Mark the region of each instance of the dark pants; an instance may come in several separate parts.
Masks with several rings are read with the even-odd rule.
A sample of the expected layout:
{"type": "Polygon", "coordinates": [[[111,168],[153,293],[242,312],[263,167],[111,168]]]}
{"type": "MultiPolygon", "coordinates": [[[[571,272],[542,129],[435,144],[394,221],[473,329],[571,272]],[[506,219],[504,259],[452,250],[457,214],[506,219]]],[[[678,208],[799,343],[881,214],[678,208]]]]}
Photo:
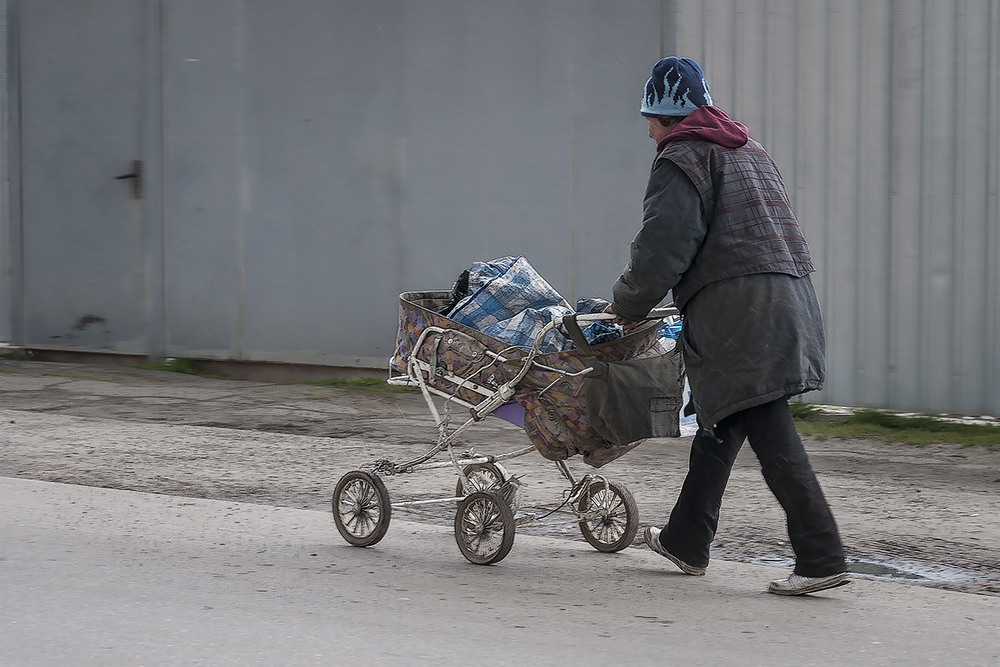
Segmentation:
{"type": "Polygon", "coordinates": [[[810,577],[826,576],[847,570],[837,527],[796,429],[786,399],[776,401],[744,410],[727,417],[716,426],[713,433],[701,427],[692,442],[689,470],[667,526],[660,534],[661,543],[670,552],[692,566],[706,566],[709,561],[710,545],[716,533],[722,498],[735,460],[744,440],[748,440],[760,463],[765,480],[785,512],[789,538],[796,557],[795,574],[810,577]]]}

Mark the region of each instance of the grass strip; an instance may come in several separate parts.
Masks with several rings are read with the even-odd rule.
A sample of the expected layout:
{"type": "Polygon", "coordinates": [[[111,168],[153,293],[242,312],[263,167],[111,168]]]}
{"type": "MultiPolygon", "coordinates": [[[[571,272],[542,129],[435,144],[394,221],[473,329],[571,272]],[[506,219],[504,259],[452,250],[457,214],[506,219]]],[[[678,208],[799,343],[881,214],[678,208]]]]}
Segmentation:
{"type": "Polygon", "coordinates": [[[368,377],[359,378],[329,378],[298,383],[315,386],[330,387],[353,390],[357,390],[380,395],[388,395],[402,393],[410,393],[416,391],[416,389],[404,386],[389,385],[384,379],[368,377]]]}
{"type": "Polygon", "coordinates": [[[172,372],[193,375],[206,378],[231,380],[235,378],[229,376],[217,374],[213,374],[201,371],[194,360],[186,358],[168,358],[160,363],[141,363],[134,365],[137,369],[172,372]]]}
{"type": "Polygon", "coordinates": [[[836,438],[879,439],[889,442],[921,446],[944,443],[965,446],[982,446],[992,451],[1000,451],[1000,426],[964,423],[927,415],[906,416],[878,410],[866,409],[857,410],[850,414],[829,414],[817,406],[801,403],[791,403],[792,409],[799,432],[803,435],[822,439],[832,437],[836,438]]]}

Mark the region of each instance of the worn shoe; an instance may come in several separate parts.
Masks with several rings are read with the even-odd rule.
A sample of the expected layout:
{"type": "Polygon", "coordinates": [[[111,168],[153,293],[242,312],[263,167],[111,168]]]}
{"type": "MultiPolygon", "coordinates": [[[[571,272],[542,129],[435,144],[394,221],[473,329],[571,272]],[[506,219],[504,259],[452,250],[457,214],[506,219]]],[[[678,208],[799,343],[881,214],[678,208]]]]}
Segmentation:
{"type": "Polygon", "coordinates": [[[794,574],[782,579],[771,581],[768,588],[769,593],[791,596],[812,593],[848,584],[849,580],[847,571],[824,577],[806,577],[794,574]]]}
{"type": "Polygon", "coordinates": [[[706,571],[706,567],[693,566],[684,562],[666,550],[661,544],[659,540],[659,536],[661,529],[650,526],[645,528],[644,533],[644,541],[651,550],[666,558],[672,562],[686,574],[696,576],[704,575],[706,571]]]}

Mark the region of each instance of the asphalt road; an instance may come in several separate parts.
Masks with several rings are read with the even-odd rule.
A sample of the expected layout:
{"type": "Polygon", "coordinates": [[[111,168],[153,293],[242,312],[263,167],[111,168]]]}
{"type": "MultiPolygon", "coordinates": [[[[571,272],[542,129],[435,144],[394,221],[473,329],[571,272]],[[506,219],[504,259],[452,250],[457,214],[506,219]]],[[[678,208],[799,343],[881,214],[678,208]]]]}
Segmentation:
{"type": "MultiPolygon", "coordinates": [[[[400,463],[426,451],[438,432],[420,393],[380,394],[342,388],[216,379],[136,368],[0,360],[0,476],[191,497],[326,511],[336,482],[346,472],[386,458],[400,463]]],[[[838,522],[852,572],[858,575],[994,596],[1000,594],[1000,517],[995,508],[1000,485],[1000,450],[940,444],[920,448],[874,440],[807,439],[807,448],[838,522]]],[[[712,552],[713,559],[792,567],[783,513],[767,488],[750,447],[743,448],[731,475],[712,552]]],[[[641,525],[663,526],[685,476],[690,437],[652,440],[598,470],[573,457],[566,462],[576,475],[595,471],[627,486],[635,497],[641,525]]],[[[533,453],[507,462],[508,471],[523,480],[519,499],[527,506],[554,506],[568,487],[552,463],[533,453]]],[[[485,419],[462,435],[458,448],[496,455],[528,446],[524,431],[500,419],[485,419]]],[[[453,469],[385,478],[394,502],[438,497],[457,482],[453,469]]],[[[517,533],[581,540],[575,525],[551,528],[519,527],[517,533]]],[[[454,513],[446,509],[419,520],[448,526],[454,513]]]]}
{"type": "Polygon", "coordinates": [[[509,557],[494,566],[474,566],[461,557],[449,528],[394,519],[384,541],[365,549],[348,546],[337,534],[330,515],[323,511],[161,495],[0,477],[0,590],[0,653],[4,665],[348,665],[544,665],[671,664],[811,665],[816,664],[997,665],[1000,661],[1000,598],[860,579],[844,587],[811,596],[784,598],[763,593],[762,584],[787,570],[716,560],[705,577],[685,577],[648,549],[630,548],[616,554],[601,554],[580,541],[518,534],[509,557]]]}

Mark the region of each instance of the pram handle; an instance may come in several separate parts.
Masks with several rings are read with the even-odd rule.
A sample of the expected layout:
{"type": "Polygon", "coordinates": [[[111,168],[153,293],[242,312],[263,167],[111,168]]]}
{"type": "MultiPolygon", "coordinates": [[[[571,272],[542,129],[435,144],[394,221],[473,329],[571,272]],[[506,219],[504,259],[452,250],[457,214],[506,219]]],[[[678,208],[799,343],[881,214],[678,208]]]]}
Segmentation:
{"type": "MultiPolygon", "coordinates": [[[[570,338],[579,350],[589,356],[594,355],[590,344],[586,341],[579,323],[614,320],[617,316],[613,313],[593,313],[591,314],[573,314],[554,319],[565,328],[570,338]]],[[[646,322],[663,319],[669,316],[678,315],[679,311],[671,306],[658,309],[651,310],[642,321],[646,322]]]]}
{"type": "Polygon", "coordinates": [[[662,319],[668,317],[677,316],[681,315],[679,309],[671,305],[656,309],[651,310],[645,319],[662,319]]]}
{"type": "MultiPolygon", "coordinates": [[[[566,320],[570,319],[578,322],[587,323],[614,320],[617,316],[613,313],[591,313],[585,314],[579,313],[575,313],[559,318],[560,323],[565,324],[566,320]]],[[[651,310],[642,321],[656,320],[679,315],[679,310],[674,307],[670,306],[651,310]]]]}

